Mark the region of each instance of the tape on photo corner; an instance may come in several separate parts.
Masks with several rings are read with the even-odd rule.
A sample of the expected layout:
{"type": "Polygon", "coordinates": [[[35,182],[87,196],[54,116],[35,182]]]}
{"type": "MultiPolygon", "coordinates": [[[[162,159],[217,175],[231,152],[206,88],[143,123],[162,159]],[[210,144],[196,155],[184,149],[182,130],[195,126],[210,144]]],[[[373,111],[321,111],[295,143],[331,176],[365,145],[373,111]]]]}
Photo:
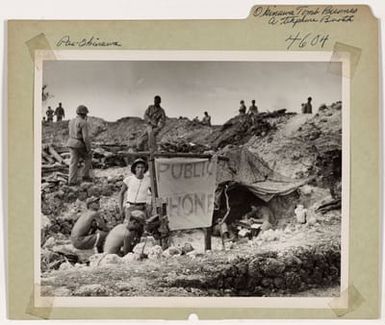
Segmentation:
{"type": "Polygon", "coordinates": [[[346,52],[349,56],[350,66],[346,71],[339,69],[341,68],[336,68],[336,65],[330,64],[328,66],[328,72],[343,76],[349,78],[349,79],[353,77],[360,60],[362,50],[360,48],[345,44],[338,42],[334,44],[332,56],[330,62],[331,63],[336,61],[340,61],[344,57],[346,57],[346,52]]]}
{"type": "Polygon", "coordinates": [[[332,300],[329,304],[330,307],[336,315],[338,317],[342,317],[355,310],[366,300],[364,298],[353,284],[348,287],[348,288],[341,292],[341,296],[332,300]],[[346,301],[348,302],[348,306],[344,308],[341,308],[341,301],[346,301]]]}
{"type": "Polygon", "coordinates": [[[39,51],[44,51],[44,58],[48,60],[56,60],[55,52],[52,49],[47,38],[44,33],[42,33],[25,42],[28,49],[33,62],[35,63],[36,53],[39,51]]]}
{"type": "Polygon", "coordinates": [[[43,297],[44,301],[44,307],[36,307],[35,304],[35,300],[37,296],[41,297],[41,292],[42,288],[39,284],[35,284],[31,294],[30,297],[29,302],[26,308],[26,314],[43,319],[50,319],[50,316],[52,312],[53,304],[55,297],[43,297]]]}

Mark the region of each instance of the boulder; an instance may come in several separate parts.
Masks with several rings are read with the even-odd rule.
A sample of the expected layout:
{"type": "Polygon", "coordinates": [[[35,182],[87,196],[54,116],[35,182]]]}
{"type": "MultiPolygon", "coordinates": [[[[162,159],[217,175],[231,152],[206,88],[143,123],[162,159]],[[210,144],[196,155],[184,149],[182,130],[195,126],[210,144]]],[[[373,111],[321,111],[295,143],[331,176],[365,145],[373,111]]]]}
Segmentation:
{"type": "Polygon", "coordinates": [[[109,197],[112,195],[113,195],[114,191],[114,186],[110,184],[106,184],[101,190],[101,194],[104,196],[109,197]]]}
{"type": "Polygon", "coordinates": [[[78,198],[80,201],[85,201],[87,199],[88,195],[87,196],[87,191],[81,191],[80,193],[79,191],[78,198]]]}
{"type": "Polygon", "coordinates": [[[55,252],[60,253],[71,259],[74,263],[77,262],[85,263],[89,261],[90,257],[95,253],[93,249],[85,250],[80,250],[73,247],[73,245],[68,242],[66,244],[58,245],[55,246],[51,249],[55,252]]]}
{"type": "Polygon", "coordinates": [[[150,252],[154,246],[155,246],[153,241],[150,239],[148,239],[139,243],[134,247],[133,252],[135,254],[141,255],[142,254],[149,255],[150,252]]]}
{"type": "Polygon", "coordinates": [[[128,253],[122,258],[122,262],[128,264],[129,264],[137,259],[135,259],[135,254],[131,252],[130,252],[128,253]]]}
{"type": "Polygon", "coordinates": [[[106,296],[107,294],[107,289],[103,286],[99,284],[91,284],[87,285],[84,285],[77,289],[74,294],[76,296],[106,296]]]}
{"type": "Polygon", "coordinates": [[[164,251],[163,250],[162,256],[166,257],[177,256],[181,255],[182,253],[182,251],[176,247],[175,246],[171,246],[168,248],[164,251]]]}
{"type": "Polygon", "coordinates": [[[43,246],[45,248],[52,248],[56,243],[55,238],[53,237],[49,237],[45,242],[43,246]]]}
{"type": "Polygon", "coordinates": [[[191,251],[187,253],[186,252],[186,256],[188,256],[192,258],[195,258],[199,256],[203,256],[203,254],[196,251],[197,250],[192,250],[194,251],[191,251]]]}
{"type": "Polygon", "coordinates": [[[119,291],[128,291],[132,289],[133,288],[132,284],[131,284],[127,282],[120,282],[116,283],[116,286],[119,291]]]}
{"type": "Polygon", "coordinates": [[[310,214],[307,220],[307,225],[310,226],[316,225],[317,221],[317,219],[315,215],[314,214],[310,214]]]}
{"type": "Polygon", "coordinates": [[[105,253],[97,253],[99,254],[95,254],[89,257],[89,262],[90,267],[95,267],[99,266],[100,260],[104,257],[105,253]]]}
{"type": "Polygon", "coordinates": [[[123,263],[122,258],[115,254],[107,254],[102,258],[101,258],[99,262],[99,266],[117,265],[123,263]]]}
{"type": "Polygon", "coordinates": [[[88,188],[87,193],[88,193],[88,197],[95,196],[95,197],[99,197],[101,194],[101,188],[97,186],[92,186],[88,188]]]}
{"type": "Polygon", "coordinates": [[[88,182],[82,182],[80,186],[80,189],[83,191],[87,191],[93,184],[94,183],[88,182]]]}
{"type": "Polygon", "coordinates": [[[148,254],[148,258],[151,259],[158,259],[162,257],[162,255],[163,251],[161,246],[157,245],[154,245],[150,250],[148,254]]]}
{"type": "Polygon", "coordinates": [[[59,287],[54,290],[54,296],[71,296],[71,290],[65,287],[59,287]]]}
{"type": "Polygon", "coordinates": [[[272,276],[276,277],[280,276],[285,269],[285,264],[277,259],[273,258],[267,258],[264,263],[261,264],[261,271],[267,276],[272,276]]]}
{"type": "Polygon", "coordinates": [[[64,271],[68,270],[73,269],[73,268],[72,264],[68,262],[65,262],[61,264],[59,268],[60,271],[64,271]]]}
{"type": "Polygon", "coordinates": [[[194,250],[193,246],[189,243],[185,243],[182,248],[182,254],[186,254],[194,250]]]}

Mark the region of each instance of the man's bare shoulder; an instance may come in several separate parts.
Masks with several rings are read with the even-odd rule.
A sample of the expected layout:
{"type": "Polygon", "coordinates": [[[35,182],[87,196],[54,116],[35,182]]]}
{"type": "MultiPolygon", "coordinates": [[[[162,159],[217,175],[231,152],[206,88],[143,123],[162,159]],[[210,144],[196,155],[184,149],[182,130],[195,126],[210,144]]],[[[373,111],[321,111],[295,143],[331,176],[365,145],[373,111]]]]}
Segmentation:
{"type": "Polygon", "coordinates": [[[100,215],[99,211],[89,210],[87,210],[84,214],[83,213],[79,219],[81,218],[86,219],[91,219],[98,218],[100,215]]]}

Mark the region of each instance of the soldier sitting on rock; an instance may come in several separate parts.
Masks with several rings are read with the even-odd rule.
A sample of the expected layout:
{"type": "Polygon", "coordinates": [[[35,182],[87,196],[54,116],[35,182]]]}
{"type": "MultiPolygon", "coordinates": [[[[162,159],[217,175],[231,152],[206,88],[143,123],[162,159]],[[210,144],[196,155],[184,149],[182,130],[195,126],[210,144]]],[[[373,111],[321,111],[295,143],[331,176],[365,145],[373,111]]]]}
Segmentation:
{"type": "Polygon", "coordinates": [[[130,220],[125,220],[123,224],[120,224],[114,227],[108,235],[105,241],[104,248],[104,252],[110,254],[116,254],[120,256],[124,256],[128,253],[132,251],[136,244],[138,244],[143,233],[145,217],[144,213],[141,211],[132,211],[130,218],[130,220]]]}
{"type": "Polygon", "coordinates": [[[79,217],[71,231],[71,242],[75,248],[84,250],[87,249],[95,249],[99,253],[103,252],[103,247],[104,241],[108,233],[109,229],[105,223],[104,219],[100,215],[98,211],[100,207],[99,197],[93,197],[86,199],[87,210],[84,214],[79,217]]]}

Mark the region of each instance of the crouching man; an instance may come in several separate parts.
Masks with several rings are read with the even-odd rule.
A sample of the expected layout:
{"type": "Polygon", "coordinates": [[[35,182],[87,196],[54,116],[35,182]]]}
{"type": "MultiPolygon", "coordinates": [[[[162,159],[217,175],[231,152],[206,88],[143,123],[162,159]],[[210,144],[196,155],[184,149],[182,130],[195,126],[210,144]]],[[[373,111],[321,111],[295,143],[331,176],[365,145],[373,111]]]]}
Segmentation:
{"type": "Polygon", "coordinates": [[[84,250],[89,249],[95,249],[99,253],[103,252],[103,246],[104,242],[109,230],[103,219],[100,215],[98,211],[100,208],[100,198],[96,197],[89,197],[86,202],[87,207],[87,211],[77,220],[71,232],[71,242],[75,248],[84,250]]]}
{"type": "Polygon", "coordinates": [[[250,211],[244,215],[243,219],[253,219],[262,223],[261,227],[261,231],[265,231],[269,229],[273,228],[276,223],[276,219],[272,211],[269,207],[265,206],[258,206],[254,204],[252,205],[251,206],[251,211],[250,211]]]}
{"type": "Polygon", "coordinates": [[[124,256],[128,253],[132,251],[135,245],[139,243],[144,230],[145,216],[143,212],[137,210],[131,212],[130,220],[125,220],[123,224],[120,224],[114,227],[108,235],[105,241],[104,248],[104,252],[110,254],[116,254],[120,256],[124,256]]]}

